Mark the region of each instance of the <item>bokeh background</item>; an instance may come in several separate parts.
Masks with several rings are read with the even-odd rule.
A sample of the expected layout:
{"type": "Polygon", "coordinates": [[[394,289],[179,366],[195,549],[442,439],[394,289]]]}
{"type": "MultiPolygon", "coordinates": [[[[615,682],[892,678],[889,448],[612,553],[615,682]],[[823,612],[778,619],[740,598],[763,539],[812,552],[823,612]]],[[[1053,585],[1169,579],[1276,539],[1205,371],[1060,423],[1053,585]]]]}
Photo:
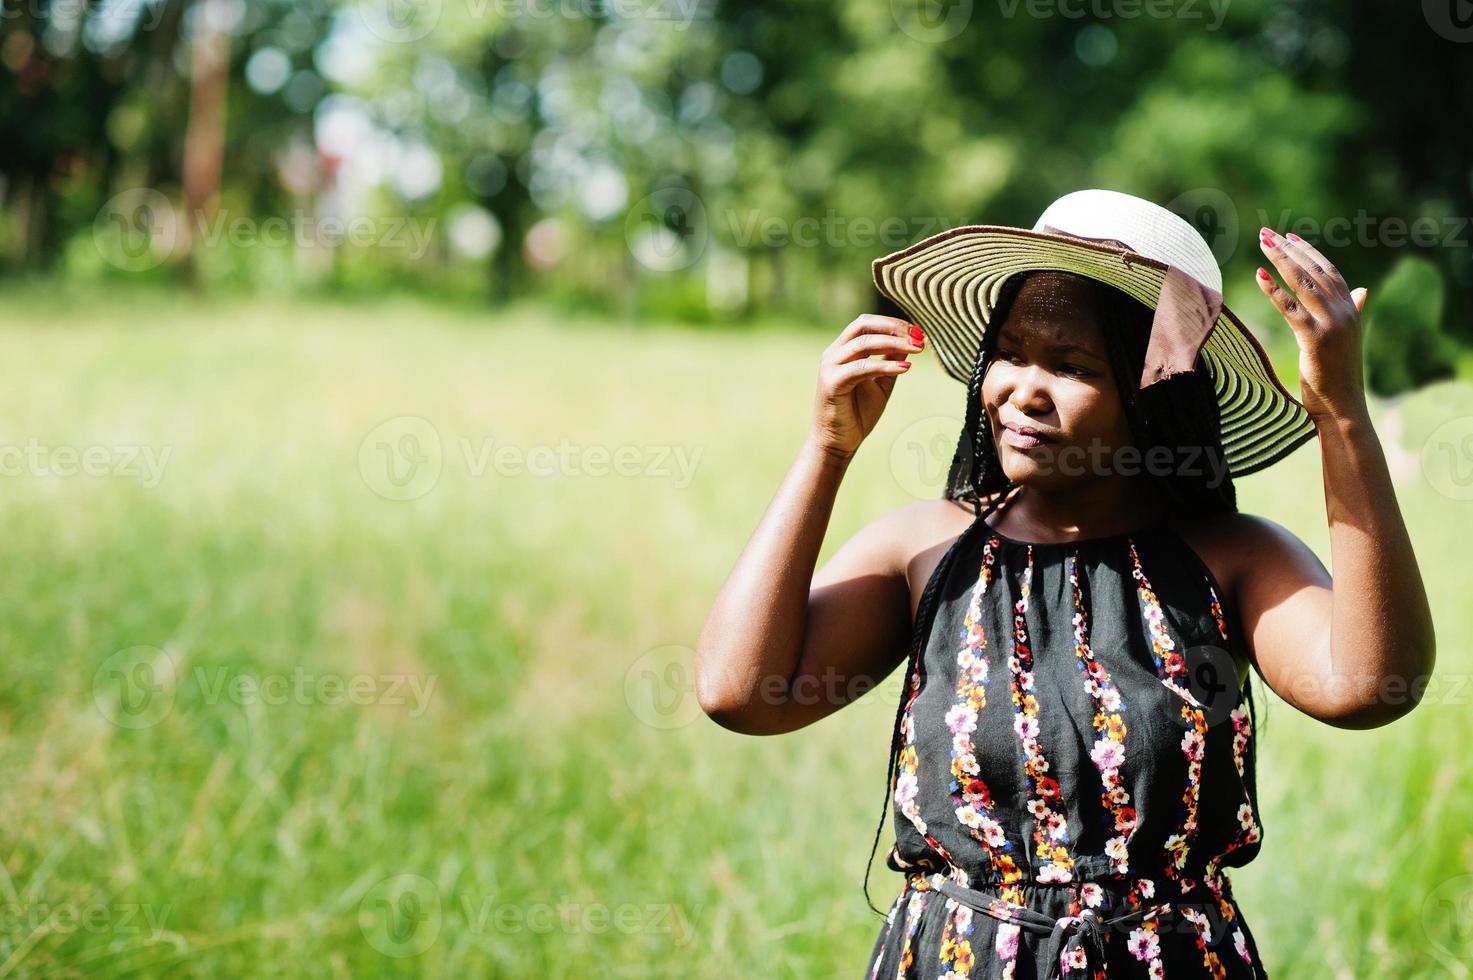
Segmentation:
{"type": "MultiPolygon", "coordinates": [[[[808,730],[771,740],[730,735],[701,716],[692,689],[691,652],[706,610],[806,434],[820,351],[855,314],[881,309],[868,275],[872,259],[958,223],[1032,224],[1047,202],[1078,187],[1108,187],[1155,199],[1197,224],[1224,266],[1226,299],[1251,322],[1291,385],[1297,373],[1292,339],[1252,283],[1261,224],[1314,241],[1368,297],[1366,350],[1373,409],[1438,619],[1439,677],[1407,719],[1369,733],[1331,730],[1270,697],[1260,741],[1264,850],[1233,882],[1274,977],[1467,977],[1473,957],[1473,630],[1467,538],[1473,489],[1473,18],[1460,0],[1399,3],[1241,0],[756,0],[5,0],[0,45],[0,644],[0,976],[857,976],[880,925],[861,893],[899,679],[808,730]]],[[[903,380],[840,490],[823,557],[868,521],[939,490],[962,417],[961,390],[929,355],[903,380]]],[[[1239,485],[1242,508],[1285,523],[1329,561],[1317,443],[1239,485]]],[[[885,908],[899,883],[881,867],[871,889],[885,908]]]]}

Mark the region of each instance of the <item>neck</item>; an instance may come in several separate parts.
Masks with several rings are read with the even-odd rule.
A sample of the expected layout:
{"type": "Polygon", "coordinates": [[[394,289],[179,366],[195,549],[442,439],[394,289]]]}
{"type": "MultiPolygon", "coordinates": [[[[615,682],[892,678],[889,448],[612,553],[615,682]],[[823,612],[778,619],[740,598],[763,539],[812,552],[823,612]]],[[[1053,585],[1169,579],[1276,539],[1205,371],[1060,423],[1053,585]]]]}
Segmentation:
{"type": "Polygon", "coordinates": [[[1002,520],[993,519],[992,523],[1004,532],[1038,540],[1059,541],[1112,535],[1133,530],[1151,522],[1166,512],[1166,502],[1153,482],[1144,477],[1115,477],[1060,489],[1043,489],[1025,485],[1017,489],[1002,509],[1002,520]]]}

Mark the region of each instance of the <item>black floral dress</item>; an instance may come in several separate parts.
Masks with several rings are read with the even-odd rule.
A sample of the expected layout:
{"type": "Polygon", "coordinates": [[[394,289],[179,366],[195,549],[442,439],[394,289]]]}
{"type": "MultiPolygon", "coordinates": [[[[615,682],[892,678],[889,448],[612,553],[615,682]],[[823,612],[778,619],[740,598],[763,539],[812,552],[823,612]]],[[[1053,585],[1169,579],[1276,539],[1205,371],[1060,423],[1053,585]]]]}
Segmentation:
{"type": "Polygon", "coordinates": [[[867,973],[872,978],[1176,977],[1263,978],[1266,974],[1223,869],[1248,863],[1261,848],[1251,747],[1253,720],[1233,660],[1241,648],[1222,611],[1220,587],[1204,563],[1164,521],[1124,534],[1049,545],[1008,539],[980,516],[952,545],[929,582],[916,627],[917,644],[895,736],[894,803],[897,842],[885,862],[906,878],[876,941],[867,973]]]}

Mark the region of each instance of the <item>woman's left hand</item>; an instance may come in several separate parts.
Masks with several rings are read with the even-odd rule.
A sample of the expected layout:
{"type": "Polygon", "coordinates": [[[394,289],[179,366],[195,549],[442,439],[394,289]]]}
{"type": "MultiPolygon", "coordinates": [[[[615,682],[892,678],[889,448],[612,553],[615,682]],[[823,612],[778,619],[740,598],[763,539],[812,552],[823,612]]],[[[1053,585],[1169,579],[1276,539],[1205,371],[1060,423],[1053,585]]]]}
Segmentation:
{"type": "Polygon", "coordinates": [[[1340,418],[1363,418],[1367,413],[1363,375],[1361,312],[1368,292],[1363,286],[1351,291],[1340,273],[1316,248],[1294,235],[1282,236],[1265,227],[1260,230],[1260,246],[1290,288],[1283,287],[1265,270],[1260,267],[1255,281],[1287,321],[1300,349],[1299,362],[1302,403],[1316,423],[1340,418]]]}

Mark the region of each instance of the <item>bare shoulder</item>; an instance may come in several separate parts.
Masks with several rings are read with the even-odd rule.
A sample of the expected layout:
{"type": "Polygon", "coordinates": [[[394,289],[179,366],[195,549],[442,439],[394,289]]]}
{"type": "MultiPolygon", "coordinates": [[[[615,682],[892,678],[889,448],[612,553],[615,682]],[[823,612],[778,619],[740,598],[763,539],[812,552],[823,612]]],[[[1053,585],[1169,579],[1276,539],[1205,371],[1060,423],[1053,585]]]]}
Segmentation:
{"type": "Polygon", "coordinates": [[[919,501],[904,506],[891,513],[892,546],[898,567],[904,574],[910,595],[912,619],[917,615],[921,596],[929,579],[950,546],[976,520],[974,508],[967,502],[937,499],[919,501]]]}
{"type": "Polygon", "coordinates": [[[1242,512],[1232,512],[1204,517],[1174,517],[1168,522],[1170,527],[1196,552],[1222,586],[1233,595],[1238,591],[1248,570],[1261,571],[1286,567],[1301,568],[1316,566],[1323,572],[1323,566],[1312,550],[1293,532],[1269,518],[1242,512]]]}

